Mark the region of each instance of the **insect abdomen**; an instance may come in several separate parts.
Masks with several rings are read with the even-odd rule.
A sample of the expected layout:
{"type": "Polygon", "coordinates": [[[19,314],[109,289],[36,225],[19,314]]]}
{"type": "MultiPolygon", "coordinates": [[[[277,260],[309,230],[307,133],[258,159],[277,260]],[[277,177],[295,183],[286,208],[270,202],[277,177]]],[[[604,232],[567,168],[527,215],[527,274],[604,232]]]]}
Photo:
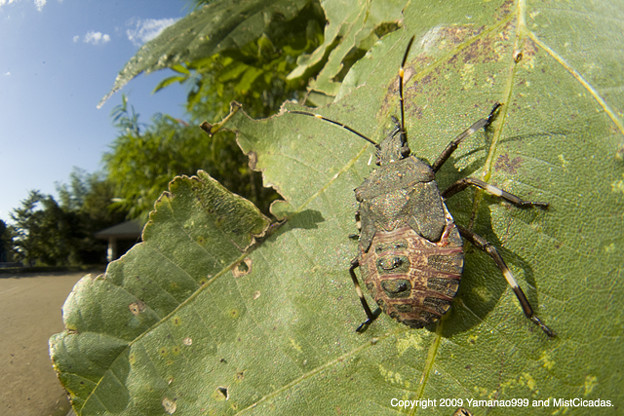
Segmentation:
{"type": "Polygon", "coordinates": [[[454,224],[450,221],[439,242],[431,242],[420,236],[411,227],[403,227],[389,232],[377,231],[368,252],[361,253],[360,264],[365,284],[382,310],[395,319],[411,327],[419,328],[436,321],[449,309],[452,300],[457,292],[463,266],[463,253],[460,236],[454,224]]]}

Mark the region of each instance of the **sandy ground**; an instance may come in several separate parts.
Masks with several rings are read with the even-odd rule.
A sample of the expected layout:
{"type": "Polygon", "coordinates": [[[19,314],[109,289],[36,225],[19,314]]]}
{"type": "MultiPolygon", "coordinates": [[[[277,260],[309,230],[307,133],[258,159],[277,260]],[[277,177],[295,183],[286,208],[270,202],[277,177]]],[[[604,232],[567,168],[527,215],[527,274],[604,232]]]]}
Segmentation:
{"type": "Polygon", "coordinates": [[[48,355],[48,340],[51,335],[63,330],[61,307],[74,285],[86,272],[64,274],[63,273],[11,275],[0,274],[0,371],[3,387],[0,391],[0,415],[13,416],[55,416],[66,415],[70,407],[64,391],[57,378],[48,355]]]}

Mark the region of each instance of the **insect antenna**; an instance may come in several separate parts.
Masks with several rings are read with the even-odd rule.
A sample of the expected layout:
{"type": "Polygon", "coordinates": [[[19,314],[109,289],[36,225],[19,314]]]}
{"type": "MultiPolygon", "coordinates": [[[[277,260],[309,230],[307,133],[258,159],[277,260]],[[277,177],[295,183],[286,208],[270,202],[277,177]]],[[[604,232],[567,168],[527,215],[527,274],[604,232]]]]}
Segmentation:
{"type": "Polygon", "coordinates": [[[316,118],[333,124],[341,127],[345,129],[367,141],[372,144],[379,150],[379,144],[374,141],[363,134],[354,129],[347,125],[342,123],[325,117],[321,115],[303,111],[293,110],[288,112],[291,113],[304,115],[316,118]]]}
{"type": "MultiPolygon", "coordinates": [[[[403,89],[404,73],[404,67],[410,50],[415,38],[413,35],[408,44],[402,60],[401,67],[399,73],[399,84],[400,106],[401,119],[398,132],[400,133],[402,143],[406,142],[405,124],[404,121],[405,118],[403,89]]],[[[368,137],[349,126],[340,122],[327,118],[321,115],[299,110],[293,110],[288,113],[298,114],[316,118],[333,124],[343,128],[365,140],[374,145],[378,149],[380,149],[380,145],[368,137]]]]}
{"type": "Polygon", "coordinates": [[[404,99],[404,91],[403,93],[404,85],[404,69],[410,50],[416,36],[412,36],[407,46],[404,54],[399,72],[399,88],[400,110],[400,132],[402,137],[402,141],[405,142],[405,125],[404,118],[405,120],[404,99]]]}

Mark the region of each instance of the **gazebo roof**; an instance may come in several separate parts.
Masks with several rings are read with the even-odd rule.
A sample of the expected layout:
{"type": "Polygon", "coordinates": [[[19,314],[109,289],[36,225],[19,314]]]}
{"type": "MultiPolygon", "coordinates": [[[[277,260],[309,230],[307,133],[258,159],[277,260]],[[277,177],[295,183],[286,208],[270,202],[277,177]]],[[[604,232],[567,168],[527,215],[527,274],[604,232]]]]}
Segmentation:
{"type": "Polygon", "coordinates": [[[107,239],[111,237],[122,238],[136,238],[141,235],[142,227],[139,221],[135,220],[130,220],[123,223],[118,224],[95,233],[96,238],[107,239]]]}

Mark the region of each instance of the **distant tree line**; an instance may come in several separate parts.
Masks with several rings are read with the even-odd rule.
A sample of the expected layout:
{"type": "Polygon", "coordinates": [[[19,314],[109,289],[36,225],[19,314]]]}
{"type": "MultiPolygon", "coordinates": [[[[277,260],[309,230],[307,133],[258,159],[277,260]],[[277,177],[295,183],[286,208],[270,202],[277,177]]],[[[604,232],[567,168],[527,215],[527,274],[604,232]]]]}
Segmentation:
{"type": "Polygon", "coordinates": [[[106,242],[95,238],[95,232],[124,220],[128,213],[118,209],[111,209],[110,200],[114,197],[113,184],[101,173],[90,174],[75,168],[70,177],[70,183],[57,186],[58,198],[47,195],[35,190],[31,191],[26,199],[22,201],[21,206],[11,212],[12,224],[5,228],[2,239],[6,252],[6,261],[17,261],[30,266],[68,266],[104,263],[106,251],[106,242]]]}

